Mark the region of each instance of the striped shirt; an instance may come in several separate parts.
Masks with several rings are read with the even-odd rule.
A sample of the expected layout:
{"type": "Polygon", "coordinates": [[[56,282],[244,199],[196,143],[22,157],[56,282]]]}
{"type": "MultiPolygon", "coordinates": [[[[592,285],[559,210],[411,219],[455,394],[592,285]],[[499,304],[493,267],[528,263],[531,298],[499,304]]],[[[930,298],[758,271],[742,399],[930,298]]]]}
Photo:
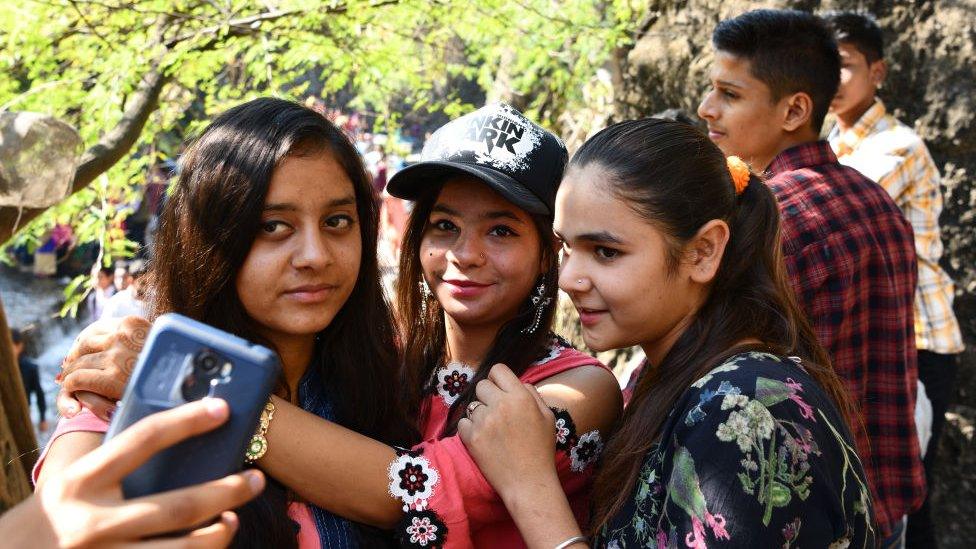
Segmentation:
{"type": "Polygon", "coordinates": [[[915,334],[917,348],[943,354],[954,354],[963,351],[961,331],[953,310],[954,287],[951,279],[939,264],[943,249],[939,226],[939,218],[942,208],[939,173],[923,141],[914,131],[888,113],[880,100],[876,100],[853,127],[842,131],[836,125],[830,133],[828,139],[840,162],[857,170],[882,186],[894,200],[912,225],[918,263],[918,282],[914,302],[915,334]]]}

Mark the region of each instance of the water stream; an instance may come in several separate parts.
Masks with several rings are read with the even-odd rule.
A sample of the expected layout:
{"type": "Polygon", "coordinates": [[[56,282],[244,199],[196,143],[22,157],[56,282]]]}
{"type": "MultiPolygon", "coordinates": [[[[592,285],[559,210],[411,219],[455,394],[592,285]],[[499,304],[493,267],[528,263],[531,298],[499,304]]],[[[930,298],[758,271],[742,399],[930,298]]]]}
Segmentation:
{"type": "Polygon", "coordinates": [[[31,404],[31,415],[40,446],[44,445],[56,425],[58,416],[55,404],[59,386],[53,381],[60,370],[60,366],[75,337],[88,322],[81,319],[61,318],[58,314],[63,298],[62,290],[67,281],[50,278],[38,278],[34,275],[0,264],[0,294],[10,327],[28,330],[28,346],[25,350],[26,355],[33,358],[38,363],[41,384],[45,394],[47,409],[48,430],[44,433],[38,430],[39,415],[36,404],[31,404]]]}

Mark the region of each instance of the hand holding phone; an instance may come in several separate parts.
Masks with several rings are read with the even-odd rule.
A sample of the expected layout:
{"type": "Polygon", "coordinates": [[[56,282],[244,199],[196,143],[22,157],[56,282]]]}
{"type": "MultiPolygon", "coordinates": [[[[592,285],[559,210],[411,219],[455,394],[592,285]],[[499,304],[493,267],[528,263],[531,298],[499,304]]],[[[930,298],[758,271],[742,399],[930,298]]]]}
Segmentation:
{"type": "Polygon", "coordinates": [[[207,482],[238,472],[242,468],[245,450],[256,427],[262,409],[278,377],[280,368],[277,356],[267,348],[252,344],[240,338],[183,316],[171,313],[159,317],[154,323],[105,439],[107,443],[125,429],[148,415],[209,397],[216,397],[228,401],[230,416],[226,424],[211,432],[188,439],[155,455],[123,480],[123,492],[128,499],[207,482]]]}
{"type": "Polygon", "coordinates": [[[129,501],[122,501],[121,479],[151,456],[175,443],[216,428],[228,418],[228,405],[219,399],[207,399],[154,415],[138,423],[108,443],[89,453],[54,475],[29,498],[0,516],[0,537],[5,548],[93,547],[120,546],[135,548],[160,547],[160,540],[146,540],[147,537],[179,531],[184,535],[166,541],[174,546],[225,547],[231,542],[238,523],[235,513],[231,511],[262,492],[265,484],[263,474],[256,470],[223,478],[206,484],[129,501]]]}

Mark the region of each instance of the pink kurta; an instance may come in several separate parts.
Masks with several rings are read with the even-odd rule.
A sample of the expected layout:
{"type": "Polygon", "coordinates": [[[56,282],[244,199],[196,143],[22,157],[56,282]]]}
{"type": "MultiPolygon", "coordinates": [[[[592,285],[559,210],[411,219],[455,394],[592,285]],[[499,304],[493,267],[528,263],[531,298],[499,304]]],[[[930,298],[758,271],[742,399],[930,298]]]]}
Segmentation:
{"type": "MultiPolygon", "coordinates": [[[[452,363],[436,372],[436,391],[432,391],[425,404],[429,412],[423,427],[424,442],[407,451],[402,451],[390,467],[390,493],[404,503],[405,516],[396,529],[402,545],[410,547],[441,547],[450,548],[473,547],[495,548],[526,547],[521,535],[499,496],[489,484],[457,435],[438,439],[446,424],[450,405],[457,399],[475,373],[470,367],[459,363],[452,363]]],[[[560,480],[577,518],[582,524],[586,519],[593,466],[602,448],[602,441],[598,431],[577,434],[567,411],[557,411],[557,445],[556,462],[560,480]]],[[[582,366],[597,365],[603,367],[596,359],[573,348],[560,339],[553,338],[547,354],[527,369],[520,379],[526,383],[538,383],[552,376],[582,366]]]]}

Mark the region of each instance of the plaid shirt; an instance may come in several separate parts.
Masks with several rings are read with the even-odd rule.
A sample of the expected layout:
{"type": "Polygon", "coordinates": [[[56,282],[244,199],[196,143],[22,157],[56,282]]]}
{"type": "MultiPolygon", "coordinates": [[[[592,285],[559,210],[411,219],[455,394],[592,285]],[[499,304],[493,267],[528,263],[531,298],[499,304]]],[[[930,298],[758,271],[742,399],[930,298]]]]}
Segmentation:
{"type": "Polygon", "coordinates": [[[824,345],[839,376],[843,379],[863,419],[864,429],[854,428],[859,453],[871,486],[878,525],[886,537],[897,520],[919,507],[925,494],[925,484],[914,420],[917,376],[917,353],[914,343],[912,303],[916,282],[916,264],[911,227],[886,191],[853,169],[840,165],[826,141],[798,145],[779,154],[770,165],[768,184],[777,196],[781,212],[783,248],[788,271],[802,309],[808,314],[819,341],[824,345]]]}
{"type": "Polygon", "coordinates": [[[918,265],[918,283],[914,304],[916,348],[944,354],[960,353],[964,348],[960,328],[953,311],[954,288],[952,280],[939,265],[943,249],[939,226],[939,218],[942,208],[939,173],[924,143],[915,132],[886,112],[885,105],[877,99],[854,126],[842,132],[836,125],[828,138],[841,163],[854,168],[882,186],[897,203],[913,227],[918,265]]]}

